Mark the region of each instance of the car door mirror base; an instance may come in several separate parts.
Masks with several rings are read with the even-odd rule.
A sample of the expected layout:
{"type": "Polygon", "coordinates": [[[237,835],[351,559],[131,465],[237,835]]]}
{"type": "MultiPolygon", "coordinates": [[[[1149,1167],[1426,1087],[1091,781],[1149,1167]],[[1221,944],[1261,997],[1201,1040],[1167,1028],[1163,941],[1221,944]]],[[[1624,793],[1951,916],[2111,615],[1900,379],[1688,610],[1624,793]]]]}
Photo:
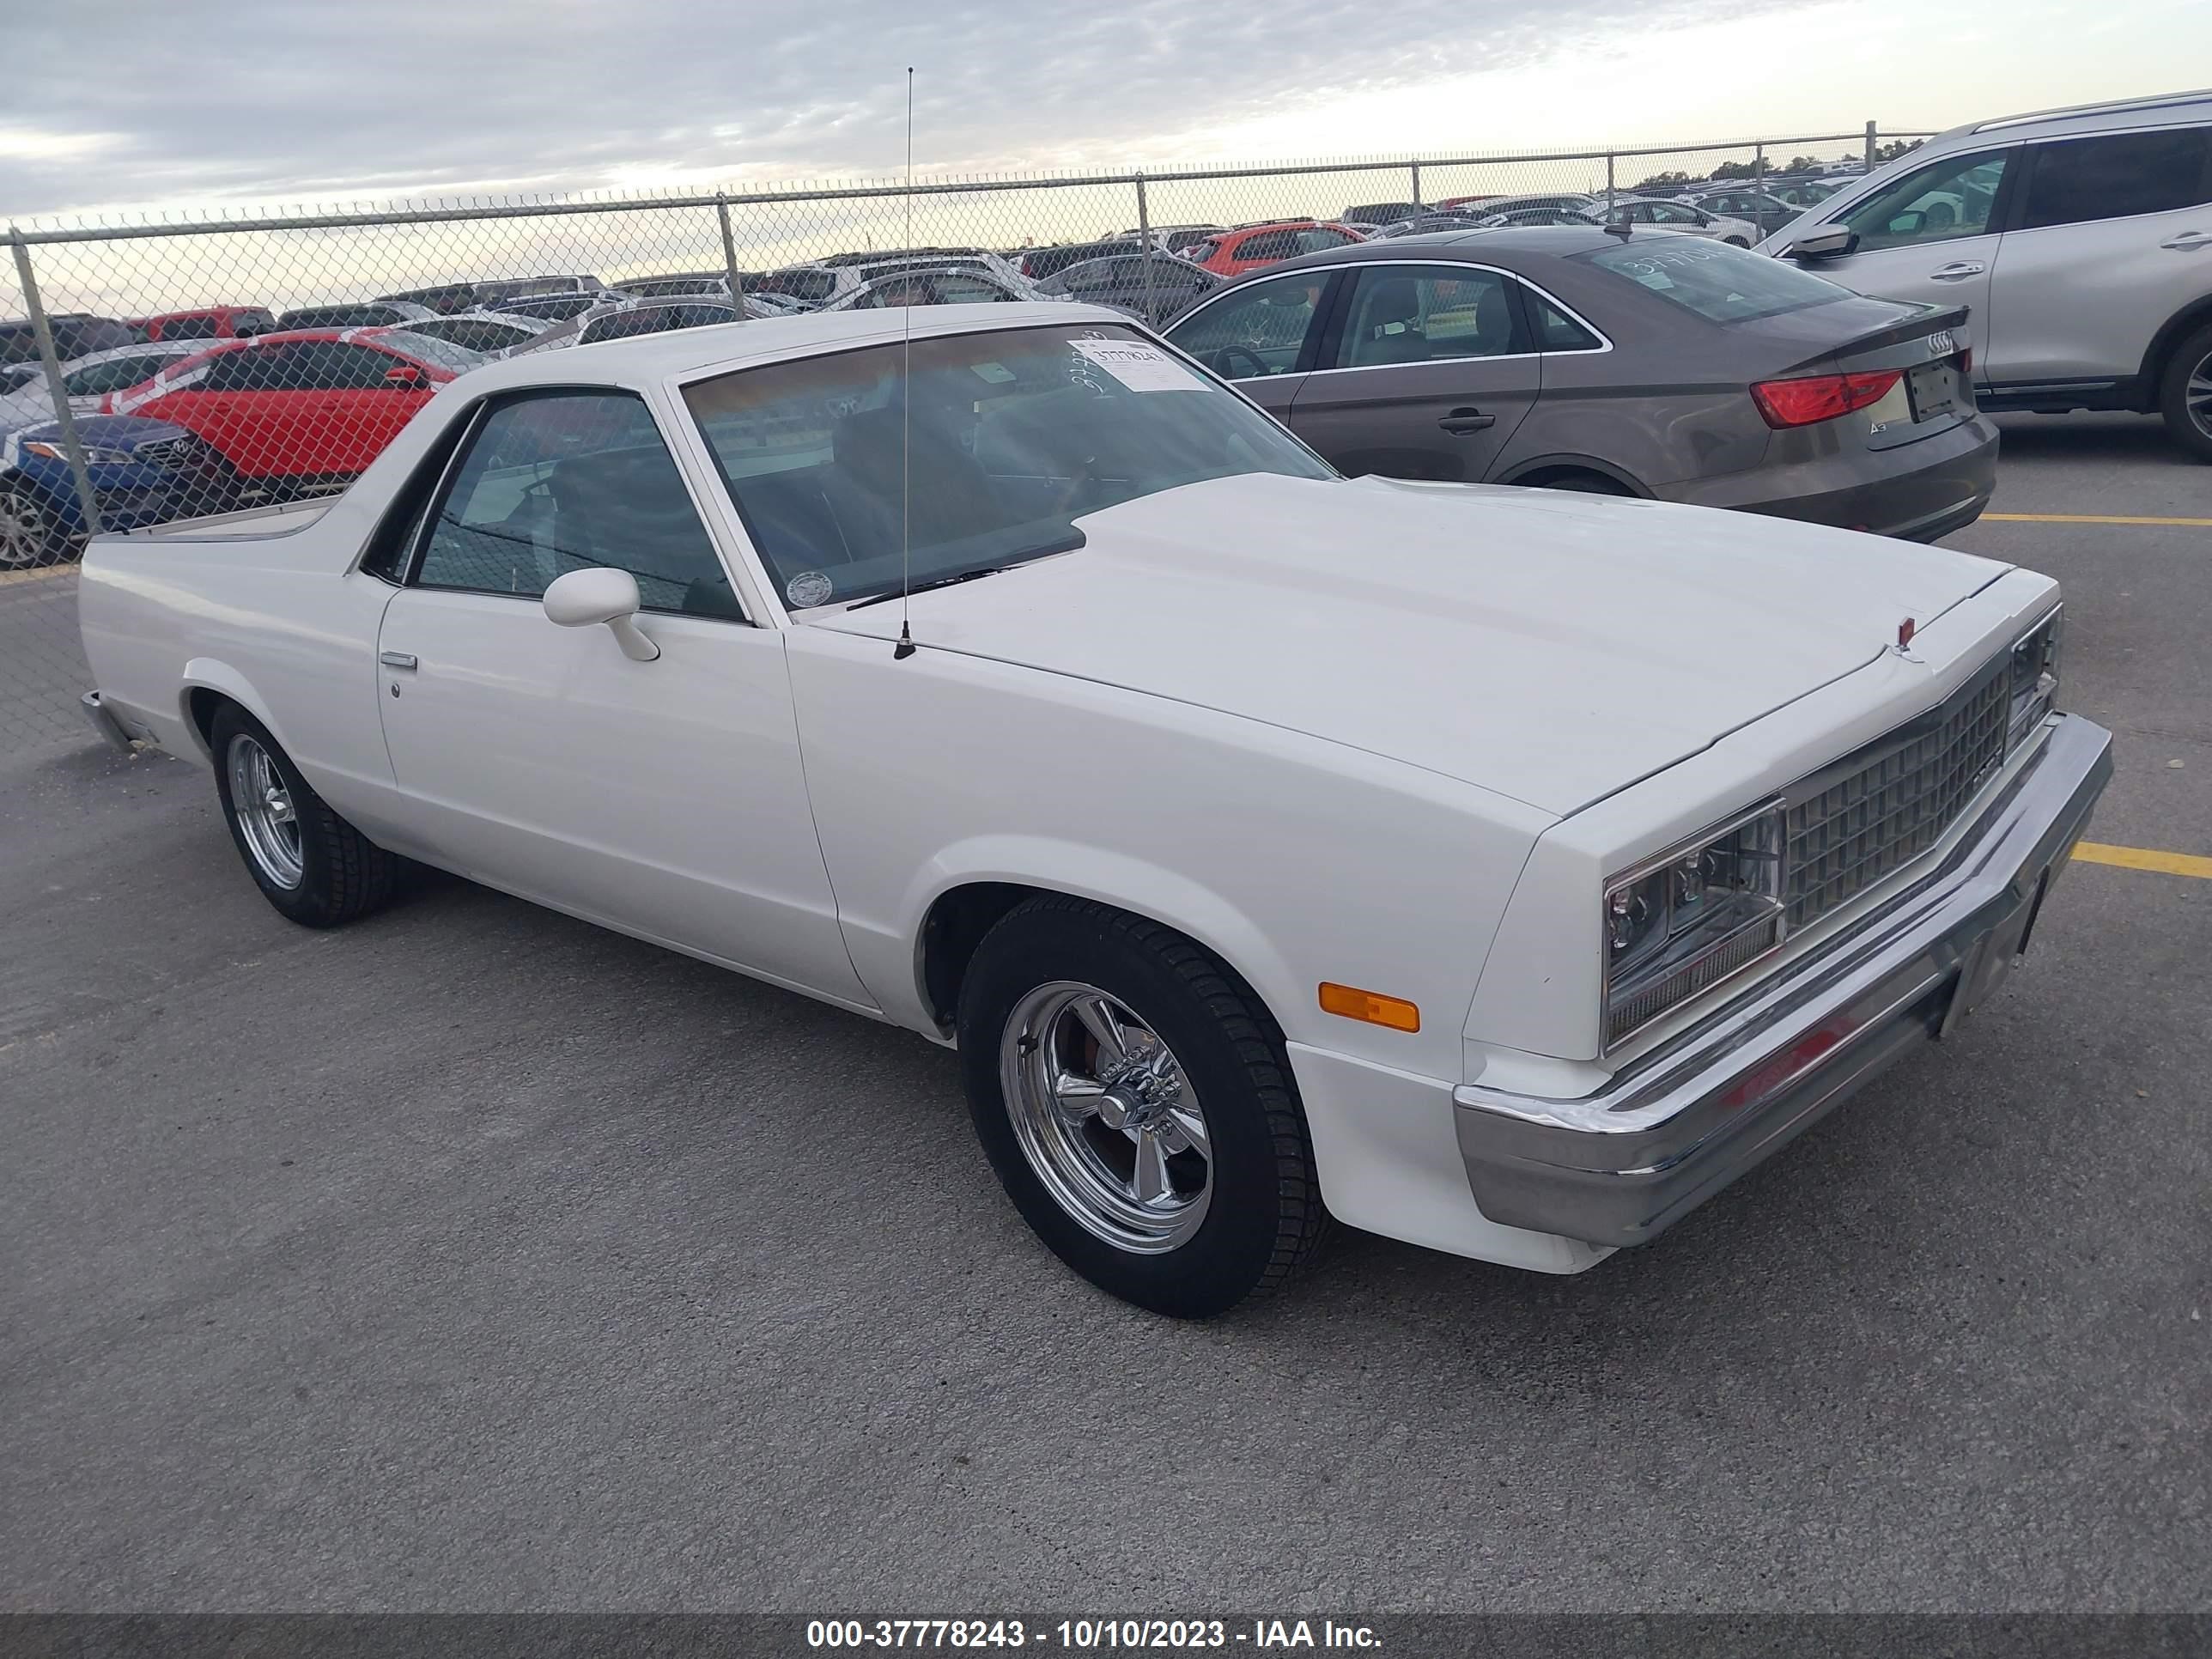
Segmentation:
{"type": "Polygon", "coordinates": [[[570,628],[606,625],[626,656],[640,663],[655,660],[660,656],[659,647],[638,626],[635,619],[641,605],[641,594],[631,572],[609,568],[593,568],[566,573],[547,586],[541,601],[545,615],[556,625],[570,628]]]}

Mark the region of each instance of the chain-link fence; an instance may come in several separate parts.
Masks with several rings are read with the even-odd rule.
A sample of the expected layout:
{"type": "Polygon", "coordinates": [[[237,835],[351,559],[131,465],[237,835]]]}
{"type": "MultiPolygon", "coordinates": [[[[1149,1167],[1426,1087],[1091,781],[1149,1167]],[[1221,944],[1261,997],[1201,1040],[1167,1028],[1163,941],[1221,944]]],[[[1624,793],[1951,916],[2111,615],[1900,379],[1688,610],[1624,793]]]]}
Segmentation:
{"type": "Polygon", "coordinates": [[[811,309],[1051,296],[1097,301],[1161,322],[1228,275],[1359,234],[1478,221],[1497,213],[1587,213],[1640,191],[1670,193],[1697,179],[1736,180],[1789,200],[1781,174],[1841,161],[1870,163],[1910,137],[1868,125],[1850,134],[1659,148],[1327,162],[1261,168],[998,178],[683,195],[449,204],[376,210],[301,210],[125,225],[29,222],[10,227],[0,272],[0,749],[22,748],[77,733],[74,705],[89,679],[76,640],[73,563],[88,537],[343,489],[441,385],[494,356],[811,309]]]}

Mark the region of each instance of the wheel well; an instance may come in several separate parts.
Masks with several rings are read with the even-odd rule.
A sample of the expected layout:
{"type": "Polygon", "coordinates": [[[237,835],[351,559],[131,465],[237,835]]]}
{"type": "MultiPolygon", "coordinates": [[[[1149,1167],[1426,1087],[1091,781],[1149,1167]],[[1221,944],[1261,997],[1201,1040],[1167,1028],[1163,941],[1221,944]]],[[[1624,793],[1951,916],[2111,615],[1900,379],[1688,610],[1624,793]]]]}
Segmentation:
{"type": "Polygon", "coordinates": [[[2167,368],[2169,357],[2184,338],[2199,327],[2212,322],[2212,295],[2205,296],[2176,314],[2161,326],[2146,353],[2142,369],[2143,393],[2147,407],[2156,409],[2160,384],[2167,368]]]}
{"type": "Polygon", "coordinates": [[[224,703],[231,701],[221,693],[207,687],[196,686],[190,689],[187,695],[186,711],[191,726],[198,734],[204,748],[212,753],[211,733],[212,723],[217,711],[224,703]]]}
{"type": "Polygon", "coordinates": [[[1639,494],[1618,476],[1593,466],[1569,465],[1546,465],[1510,479],[1514,485],[1530,487],[1552,487],[1571,479],[1591,479],[1607,486],[1608,490],[1620,490],[1629,494],[1639,494]]]}
{"type": "Polygon", "coordinates": [[[951,888],[934,900],[922,924],[920,941],[922,988],[928,1011],[940,1030],[950,1032],[956,1023],[961,987],[976,949],[986,934],[1006,914],[1030,897],[1051,890],[1018,884],[983,882],[951,888]]]}
{"type": "MultiPolygon", "coordinates": [[[[984,937],[1011,911],[1031,898],[1080,896],[1060,889],[1022,883],[974,882],[948,890],[934,900],[921,925],[919,945],[921,980],[927,1011],[940,1031],[950,1036],[956,1028],[960,997],[966,974],[984,937]]],[[[1102,899],[1095,902],[1165,927],[1207,951],[1255,1006],[1266,1010],[1266,1001],[1237,966],[1218,951],[1161,918],[1102,899]]]]}

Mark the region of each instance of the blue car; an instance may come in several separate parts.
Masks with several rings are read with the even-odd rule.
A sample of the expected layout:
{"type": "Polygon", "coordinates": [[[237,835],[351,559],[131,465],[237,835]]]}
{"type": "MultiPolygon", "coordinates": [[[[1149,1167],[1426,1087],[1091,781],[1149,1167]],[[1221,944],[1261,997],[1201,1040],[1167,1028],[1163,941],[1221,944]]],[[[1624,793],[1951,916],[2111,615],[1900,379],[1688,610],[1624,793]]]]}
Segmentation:
{"type": "MultiPolygon", "coordinates": [[[[235,476],[218,452],[192,432],[171,422],[137,416],[88,415],[76,421],[104,530],[127,530],[228,510],[238,502],[235,476]]],[[[81,554],[88,529],[58,422],[46,422],[0,436],[0,569],[63,562],[81,554]]]]}

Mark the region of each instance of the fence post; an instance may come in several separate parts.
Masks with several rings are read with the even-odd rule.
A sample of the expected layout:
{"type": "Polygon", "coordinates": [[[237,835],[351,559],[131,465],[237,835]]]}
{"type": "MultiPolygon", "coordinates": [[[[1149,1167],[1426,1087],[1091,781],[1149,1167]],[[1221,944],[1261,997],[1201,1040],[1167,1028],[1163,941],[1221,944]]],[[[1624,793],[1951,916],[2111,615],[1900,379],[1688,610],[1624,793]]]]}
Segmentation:
{"type": "Polygon", "coordinates": [[[1867,172],[1871,173],[1876,167],[1877,142],[1877,125],[1875,121],[1869,120],[1865,127],[1864,150],[1864,164],[1867,172]]]}
{"type": "Polygon", "coordinates": [[[1412,189],[1411,198],[1413,204],[1418,210],[1423,208],[1420,161],[1414,160],[1410,165],[1412,189]]]}
{"type": "Polygon", "coordinates": [[[726,277],[732,300],[739,303],[741,315],[743,312],[743,291],[741,273],[738,266],[726,196],[718,191],[716,209],[726,263],[726,277]]]}
{"type": "Polygon", "coordinates": [[[1765,147],[1762,142],[1754,146],[1754,182],[1763,182],[1765,171],[1765,147]]]}
{"type": "Polygon", "coordinates": [[[1615,206],[1615,155],[1609,150],[1606,155],[1606,203],[1608,215],[1615,206]]]}
{"type": "Polygon", "coordinates": [[[91,482],[50,325],[37,285],[27,246],[17,228],[11,226],[9,234],[20,285],[33,327],[72,476],[87,535],[100,534],[102,530],[96,495],[91,482]]]}
{"type": "Polygon", "coordinates": [[[1145,321],[1149,328],[1158,325],[1154,297],[1154,249],[1149,219],[1148,201],[1146,179],[1140,169],[1133,177],[1136,192],[1143,286],[1145,321]]]}

